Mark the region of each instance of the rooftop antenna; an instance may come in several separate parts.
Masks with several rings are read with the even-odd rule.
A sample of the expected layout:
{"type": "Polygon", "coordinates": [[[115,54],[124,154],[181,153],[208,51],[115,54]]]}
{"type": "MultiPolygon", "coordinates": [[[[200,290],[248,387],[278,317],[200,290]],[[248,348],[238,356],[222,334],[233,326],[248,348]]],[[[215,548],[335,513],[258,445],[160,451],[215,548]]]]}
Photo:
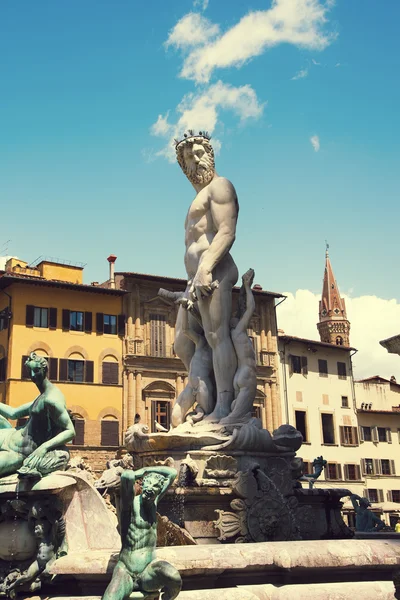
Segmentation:
{"type": "Polygon", "coordinates": [[[9,243],[13,240],[9,239],[4,243],[3,244],[1,248],[0,253],[2,254],[4,253],[7,257],[8,255],[9,247],[9,243]]]}

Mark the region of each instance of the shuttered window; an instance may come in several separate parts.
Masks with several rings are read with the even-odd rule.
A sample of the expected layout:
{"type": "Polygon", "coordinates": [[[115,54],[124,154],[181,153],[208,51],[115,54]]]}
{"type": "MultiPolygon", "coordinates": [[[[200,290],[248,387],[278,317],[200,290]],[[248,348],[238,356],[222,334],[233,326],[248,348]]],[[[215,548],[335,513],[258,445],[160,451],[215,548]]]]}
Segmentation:
{"type": "Polygon", "coordinates": [[[122,314],[118,315],[113,315],[101,313],[96,313],[96,332],[100,334],[110,334],[123,336],[125,333],[125,315],[122,314]]]}
{"type": "Polygon", "coordinates": [[[58,359],[56,358],[50,358],[48,359],[49,365],[48,378],[52,381],[57,381],[58,379],[58,359]]]}
{"type": "Polygon", "coordinates": [[[49,311],[49,328],[55,330],[53,329],[57,329],[57,309],[55,308],[50,308],[49,311]]]}
{"type": "Polygon", "coordinates": [[[357,427],[345,426],[340,426],[340,441],[341,445],[346,446],[354,446],[358,445],[358,434],[357,427]]]}
{"type": "Polygon", "coordinates": [[[340,464],[334,463],[328,463],[326,469],[326,479],[331,480],[338,480],[342,479],[341,466],[340,464]]]}
{"type": "Polygon", "coordinates": [[[164,315],[153,313],[149,314],[150,320],[150,352],[151,356],[160,357],[166,357],[166,319],[164,315]]]}
{"type": "Polygon", "coordinates": [[[73,446],[74,445],[84,445],[85,426],[85,422],[83,418],[77,417],[72,417],[72,421],[75,429],[75,434],[76,434],[72,441],[73,446]]]}
{"type": "Polygon", "coordinates": [[[361,473],[360,466],[356,464],[345,464],[344,467],[344,479],[350,481],[357,481],[361,479],[361,473]]]}
{"type": "Polygon", "coordinates": [[[346,363],[342,362],[337,362],[337,370],[339,379],[345,379],[347,378],[346,363]]]}
{"type": "Polygon", "coordinates": [[[59,363],[59,380],[80,383],[86,382],[87,383],[93,383],[94,377],[94,362],[88,360],[60,359],[59,363]]]}
{"type": "Polygon", "coordinates": [[[119,367],[118,363],[104,361],[102,364],[102,383],[108,385],[114,385],[119,383],[119,367]]]}
{"type": "Polygon", "coordinates": [[[323,441],[324,444],[335,444],[335,438],[334,427],[333,416],[332,414],[322,413],[321,416],[322,425],[323,441]]]}
{"type": "Polygon", "coordinates": [[[21,379],[30,379],[30,373],[28,368],[25,364],[29,357],[27,355],[23,355],[21,359],[21,379]]]}
{"type": "Polygon", "coordinates": [[[91,333],[92,331],[92,312],[85,312],[84,315],[84,329],[86,333],[91,333]]]}
{"type": "Polygon", "coordinates": [[[319,375],[321,377],[327,377],[328,375],[328,365],[327,360],[323,359],[318,359],[319,375]]]}
{"type": "Polygon", "coordinates": [[[101,446],[119,446],[119,424],[118,420],[114,419],[103,419],[101,422],[101,446]]]}
{"type": "Polygon", "coordinates": [[[84,329],[84,313],[81,311],[71,311],[69,312],[70,316],[70,320],[69,329],[72,331],[83,331],[84,329]]]}
{"type": "Polygon", "coordinates": [[[26,308],[26,326],[29,327],[33,327],[34,323],[34,306],[30,305],[27,305],[26,308]]]}
{"type": "Polygon", "coordinates": [[[366,491],[367,497],[371,503],[377,503],[384,502],[384,494],[382,489],[367,489],[366,491]]]}

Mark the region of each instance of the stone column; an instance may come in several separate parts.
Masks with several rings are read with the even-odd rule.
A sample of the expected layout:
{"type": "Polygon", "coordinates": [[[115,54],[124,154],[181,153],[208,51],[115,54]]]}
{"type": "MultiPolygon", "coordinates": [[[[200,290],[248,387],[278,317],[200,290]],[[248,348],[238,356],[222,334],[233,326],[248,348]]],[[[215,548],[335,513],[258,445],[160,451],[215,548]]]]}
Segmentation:
{"type": "Polygon", "coordinates": [[[127,377],[128,390],[127,397],[127,428],[134,424],[134,417],[136,413],[135,406],[135,385],[134,376],[133,372],[129,371],[127,377]]]}
{"type": "Polygon", "coordinates": [[[142,376],[141,372],[137,372],[136,375],[136,404],[135,411],[140,414],[143,412],[142,407],[143,407],[142,396],[142,376]]]}
{"type": "Polygon", "coordinates": [[[273,346],[271,328],[271,320],[270,316],[269,305],[263,306],[264,310],[263,311],[265,315],[266,332],[267,338],[267,348],[268,352],[270,352],[274,351],[273,346]]]}
{"type": "Polygon", "coordinates": [[[265,315],[264,308],[263,304],[260,305],[261,321],[261,328],[260,335],[261,347],[261,351],[267,351],[267,344],[265,315]]]}
{"type": "Polygon", "coordinates": [[[269,382],[265,381],[264,384],[265,403],[266,423],[266,429],[272,433],[273,429],[272,403],[271,398],[271,391],[270,387],[269,382]]]}
{"type": "Polygon", "coordinates": [[[136,285],[135,296],[135,337],[141,339],[141,317],[140,312],[141,312],[139,287],[137,286],[136,285]]]}
{"type": "Polygon", "coordinates": [[[280,421],[280,412],[279,399],[277,393],[277,386],[276,382],[271,382],[271,393],[272,413],[273,425],[273,429],[276,429],[281,424],[280,421]]]}

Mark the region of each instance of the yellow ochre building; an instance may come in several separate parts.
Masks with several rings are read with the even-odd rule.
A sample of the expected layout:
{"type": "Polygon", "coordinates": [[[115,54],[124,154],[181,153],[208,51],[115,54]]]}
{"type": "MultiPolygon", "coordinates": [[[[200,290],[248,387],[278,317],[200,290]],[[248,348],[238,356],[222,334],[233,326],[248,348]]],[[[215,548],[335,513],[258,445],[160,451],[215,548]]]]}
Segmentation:
{"type": "MultiPolygon", "coordinates": [[[[58,385],[64,394],[75,424],[76,436],[73,444],[77,446],[90,446],[94,461],[87,457],[96,469],[104,468],[105,460],[115,454],[115,447],[120,445],[123,431],[122,410],[122,351],[125,332],[125,318],[122,312],[123,291],[95,284],[83,285],[83,266],[62,263],[52,259],[39,259],[33,267],[16,258],[9,258],[0,274],[0,401],[17,406],[36,398],[37,391],[24,366],[27,356],[33,351],[49,359],[49,378],[58,385]]],[[[116,257],[110,256],[108,260],[112,264],[116,257]]]]}

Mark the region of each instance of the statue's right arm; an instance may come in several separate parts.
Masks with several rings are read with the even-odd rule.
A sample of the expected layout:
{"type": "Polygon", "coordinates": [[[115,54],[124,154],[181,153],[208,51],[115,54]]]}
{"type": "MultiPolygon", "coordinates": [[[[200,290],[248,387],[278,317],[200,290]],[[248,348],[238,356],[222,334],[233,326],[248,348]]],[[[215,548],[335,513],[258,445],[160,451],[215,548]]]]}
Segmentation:
{"type": "Polygon", "coordinates": [[[138,472],[128,470],[123,472],[121,475],[121,483],[120,492],[121,496],[120,521],[120,530],[122,543],[124,543],[129,527],[131,519],[132,504],[135,493],[135,484],[138,472]]]}
{"type": "Polygon", "coordinates": [[[8,419],[17,419],[29,416],[30,407],[32,406],[33,402],[34,401],[27,403],[18,407],[12,407],[4,403],[0,403],[0,415],[8,419]]]}

